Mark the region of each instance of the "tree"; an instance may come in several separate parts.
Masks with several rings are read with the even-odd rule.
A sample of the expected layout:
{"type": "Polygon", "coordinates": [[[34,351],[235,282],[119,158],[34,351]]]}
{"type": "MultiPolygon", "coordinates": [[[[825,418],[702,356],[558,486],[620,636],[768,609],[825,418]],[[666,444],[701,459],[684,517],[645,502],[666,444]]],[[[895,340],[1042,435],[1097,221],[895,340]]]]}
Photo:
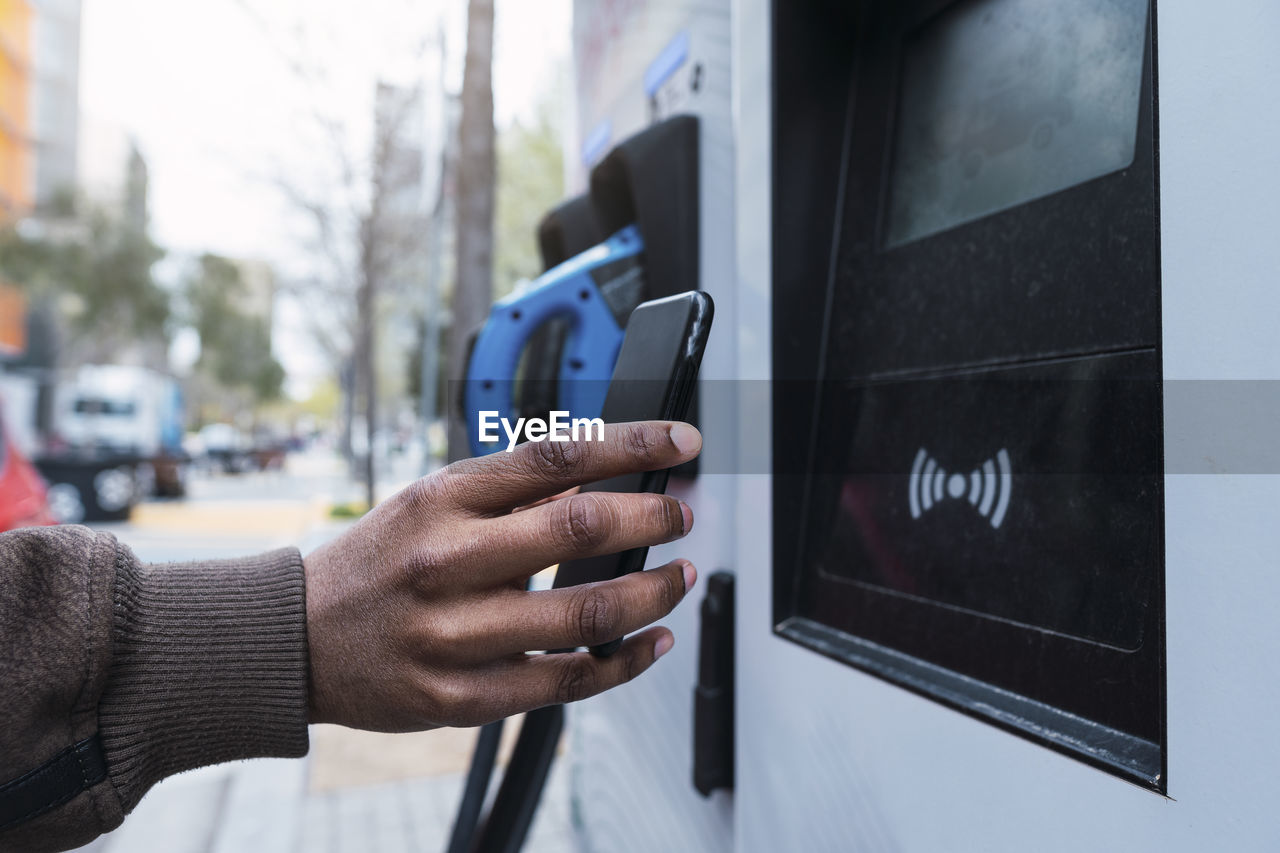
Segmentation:
{"type": "Polygon", "coordinates": [[[143,361],[163,360],[167,347],[170,318],[169,294],[155,282],[151,269],[164,254],[148,237],[144,225],[112,208],[79,201],[76,205],[82,212],[78,217],[39,223],[33,220],[9,226],[0,231],[0,274],[26,291],[34,304],[56,304],[58,323],[69,331],[62,357],[65,364],[117,361],[123,353],[143,343],[143,361]]]}
{"type": "MultiPolygon", "coordinates": [[[[493,119],[492,65],[494,10],[493,0],[469,0],[467,38],[462,89],[456,209],[455,265],[456,279],[454,290],[453,319],[449,335],[449,366],[450,374],[462,380],[465,374],[468,336],[485,318],[492,300],[495,179],[495,133],[493,119]]],[[[460,418],[450,418],[449,455],[455,459],[467,455],[467,425],[460,418]]]]}
{"type": "Polygon", "coordinates": [[[234,262],[217,255],[205,254],[198,260],[195,272],[187,279],[185,290],[191,326],[196,329],[201,341],[201,352],[195,368],[227,390],[244,390],[252,401],[260,404],[277,399],[281,394],[285,371],[271,352],[271,332],[268,318],[249,314],[240,307],[248,292],[240,269],[234,262]]]}
{"type": "Polygon", "coordinates": [[[526,126],[517,121],[499,131],[497,139],[497,172],[494,282],[498,297],[505,295],[518,279],[535,277],[543,271],[535,233],[536,225],[545,214],[564,198],[564,171],[561,135],[554,117],[558,106],[553,98],[540,103],[534,120],[526,126]]]}
{"type": "MultiPolygon", "coordinates": [[[[297,164],[282,164],[271,178],[288,203],[305,218],[309,234],[304,247],[316,261],[311,272],[285,280],[287,290],[308,308],[314,336],[340,377],[344,395],[344,451],[359,468],[370,506],[375,500],[374,436],[378,426],[378,330],[387,312],[387,299],[421,277],[414,269],[422,265],[423,214],[420,193],[422,158],[415,136],[420,132],[422,91],[420,84],[395,85],[378,78],[367,81],[375,94],[371,133],[365,134],[368,124],[353,122],[332,99],[332,53],[308,40],[317,34],[314,20],[297,21],[287,33],[269,24],[257,8],[242,0],[239,5],[260,28],[309,97],[296,105],[304,112],[296,140],[309,148],[306,159],[319,170],[302,176],[297,164]],[[352,454],[351,428],[357,412],[363,415],[368,451],[359,461],[352,454]]],[[[380,66],[420,69],[430,41],[414,33],[399,32],[380,66]]]]}
{"type": "Polygon", "coordinates": [[[328,262],[328,273],[305,283],[307,298],[324,300],[320,310],[340,318],[336,332],[320,330],[318,336],[337,357],[339,370],[350,367],[350,381],[347,388],[349,411],[364,414],[366,452],[359,461],[369,507],[376,501],[373,449],[378,422],[377,335],[384,300],[416,278],[415,268],[422,265],[421,238],[424,219],[417,192],[421,181],[421,153],[412,142],[412,121],[419,116],[421,93],[419,86],[395,86],[379,82],[377,88],[373,141],[363,168],[356,166],[340,145],[334,148],[346,185],[338,200],[317,199],[284,177],[277,182],[286,195],[312,222],[315,247],[328,262]],[[350,351],[349,361],[341,356],[350,351]]]}

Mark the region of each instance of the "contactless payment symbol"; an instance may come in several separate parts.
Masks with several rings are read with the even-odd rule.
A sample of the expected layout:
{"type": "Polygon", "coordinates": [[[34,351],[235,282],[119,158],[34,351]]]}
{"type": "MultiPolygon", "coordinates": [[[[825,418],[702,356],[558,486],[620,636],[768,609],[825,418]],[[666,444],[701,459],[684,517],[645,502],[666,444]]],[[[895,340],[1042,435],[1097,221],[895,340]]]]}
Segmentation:
{"type": "Polygon", "coordinates": [[[924,448],[920,448],[915,457],[909,478],[909,501],[912,518],[916,519],[935,505],[945,500],[967,499],[994,528],[999,528],[1004,520],[1010,501],[1012,479],[1010,459],[1006,449],[1000,449],[994,458],[987,460],[966,475],[958,472],[948,473],[924,448]]]}

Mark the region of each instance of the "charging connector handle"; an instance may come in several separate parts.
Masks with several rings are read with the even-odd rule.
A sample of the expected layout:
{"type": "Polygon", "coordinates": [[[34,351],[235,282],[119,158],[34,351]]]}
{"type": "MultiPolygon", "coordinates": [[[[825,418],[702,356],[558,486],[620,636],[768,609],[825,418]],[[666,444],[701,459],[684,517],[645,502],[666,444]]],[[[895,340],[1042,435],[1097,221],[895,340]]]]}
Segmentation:
{"type": "Polygon", "coordinates": [[[499,417],[515,420],[513,386],[522,352],[535,331],[553,318],[565,318],[569,325],[560,367],[558,404],[573,417],[598,418],[625,333],[592,274],[596,271],[640,254],[644,248],[638,229],[629,225],[605,241],[541,275],[533,284],[495,304],[476,341],[469,363],[465,398],[472,455],[484,455],[502,447],[502,442],[484,443],[479,440],[479,412],[496,411],[499,417]]]}

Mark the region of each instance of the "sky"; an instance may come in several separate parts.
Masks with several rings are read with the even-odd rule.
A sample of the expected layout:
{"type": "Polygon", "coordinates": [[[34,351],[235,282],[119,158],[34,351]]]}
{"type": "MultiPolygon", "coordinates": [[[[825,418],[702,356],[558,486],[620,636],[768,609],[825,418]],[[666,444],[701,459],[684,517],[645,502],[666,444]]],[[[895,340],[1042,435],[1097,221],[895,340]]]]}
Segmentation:
{"type": "MultiPolygon", "coordinates": [[[[80,79],[86,143],[124,133],[133,137],[149,164],[152,237],[174,257],[157,274],[175,276],[180,258],[205,251],[246,259],[264,259],[287,269],[299,257],[297,216],[272,179],[283,172],[304,183],[333,161],[319,162],[313,137],[306,136],[316,104],[359,127],[372,112],[373,81],[380,76],[402,81],[418,73],[437,77],[438,53],[411,62],[416,41],[443,30],[449,56],[446,86],[459,88],[465,36],[465,0],[366,0],[358,5],[337,0],[204,0],[177,4],[171,0],[84,0],[80,79]],[[289,66],[300,57],[309,71],[302,77],[289,66]]],[[[566,66],[571,36],[571,0],[497,0],[494,57],[495,122],[500,126],[528,116],[566,66]]],[[[291,376],[290,391],[302,394],[324,370],[301,325],[297,306],[281,305],[277,313],[276,351],[291,376]]],[[[348,146],[359,151],[359,138],[351,138],[348,146]]]]}

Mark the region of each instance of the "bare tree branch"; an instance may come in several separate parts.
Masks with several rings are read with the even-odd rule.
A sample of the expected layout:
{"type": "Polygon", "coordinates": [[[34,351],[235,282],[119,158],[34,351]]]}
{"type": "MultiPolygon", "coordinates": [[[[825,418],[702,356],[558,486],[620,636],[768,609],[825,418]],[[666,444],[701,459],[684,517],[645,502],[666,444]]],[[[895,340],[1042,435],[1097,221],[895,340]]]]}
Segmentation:
{"type": "MultiPolygon", "coordinates": [[[[332,166],[331,181],[304,182],[290,176],[287,168],[276,168],[267,180],[308,224],[308,250],[318,261],[316,275],[300,277],[288,286],[289,292],[314,309],[307,312],[309,331],[336,368],[352,360],[354,385],[343,390],[361,403],[370,448],[378,424],[376,359],[378,332],[386,296],[410,286],[423,264],[425,220],[422,199],[422,152],[418,149],[423,129],[410,123],[422,120],[422,84],[400,85],[369,81],[375,95],[366,150],[358,152],[351,123],[334,113],[328,96],[333,88],[323,63],[308,50],[308,35],[301,25],[287,38],[246,0],[235,1],[307,93],[307,125],[315,130],[318,154],[332,166]]],[[[423,32],[402,55],[413,69],[425,67],[421,60],[438,42],[423,32]]],[[[372,459],[362,459],[369,503],[374,499],[372,459]]],[[[416,4],[405,4],[416,14],[416,4]]]]}

